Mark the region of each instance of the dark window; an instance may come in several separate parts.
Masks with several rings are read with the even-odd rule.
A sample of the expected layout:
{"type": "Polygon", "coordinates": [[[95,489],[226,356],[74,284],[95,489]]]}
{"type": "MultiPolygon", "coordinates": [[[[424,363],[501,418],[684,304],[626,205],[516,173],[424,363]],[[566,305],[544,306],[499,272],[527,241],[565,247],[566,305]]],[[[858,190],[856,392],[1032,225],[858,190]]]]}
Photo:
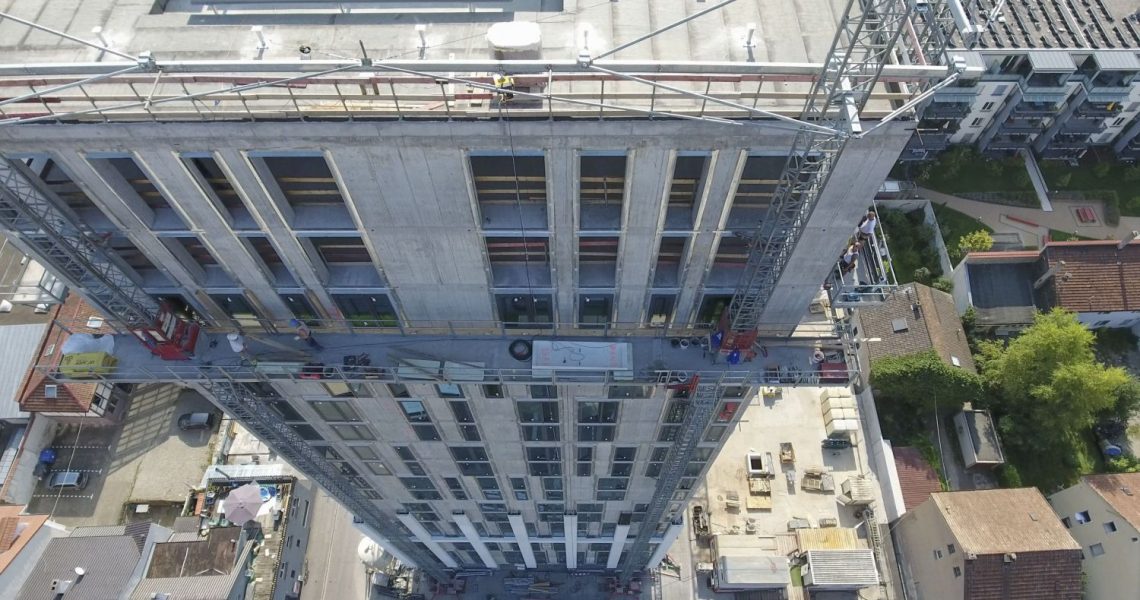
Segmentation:
{"type": "Polygon", "coordinates": [[[318,316],[308,298],[300,294],[281,294],[280,297],[287,305],[295,317],[304,321],[309,322],[317,320],[318,316]]]}
{"type": "Polygon", "coordinates": [[[547,204],[544,156],[471,155],[470,164],[484,229],[507,229],[511,230],[528,229],[547,229],[547,204]]]}
{"type": "Polygon", "coordinates": [[[640,399],[649,398],[652,394],[652,386],[622,385],[609,386],[608,393],[608,398],[613,399],[635,398],[640,399]]]}
{"type": "Polygon", "coordinates": [[[275,399],[277,400],[265,400],[264,403],[266,405],[285,421],[304,421],[305,419],[285,400],[275,399]]]}
{"type": "Polygon", "coordinates": [[[503,387],[499,384],[484,384],[482,387],[484,397],[491,398],[500,398],[504,397],[503,387]]]}
{"type": "Polygon", "coordinates": [[[610,323],[612,314],[613,294],[584,294],[579,296],[579,325],[583,327],[602,327],[610,323]]]}
{"type": "Polygon", "coordinates": [[[616,427],[612,425],[580,425],[578,428],[578,441],[606,442],[613,441],[615,434],[616,427]]]}
{"type": "Polygon", "coordinates": [[[387,384],[390,392],[394,398],[409,398],[410,394],[407,387],[402,384],[387,384]]]}
{"type": "Polygon", "coordinates": [[[362,420],[356,410],[346,402],[322,401],[314,401],[309,403],[311,407],[324,421],[360,421],[362,420]]]}
{"type": "Polygon", "coordinates": [[[614,452],[614,456],[613,460],[616,462],[634,462],[637,452],[637,447],[617,447],[614,452]]]}
{"type": "Polygon", "coordinates": [[[580,161],[580,229],[585,230],[618,230],[620,226],[625,184],[626,156],[623,154],[614,156],[581,156],[580,161]]]}
{"type": "Polygon", "coordinates": [[[552,301],[550,295],[504,294],[500,294],[495,296],[500,320],[508,327],[532,327],[536,325],[550,325],[553,321],[552,301]]]}
{"type": "Polygon", "coordinates": [[[619,402],[597,401],[583,401],[578,403],[578,421],[581,423],[617,423],[619,402]]]}
{"type": "Polygon", "coordinates": [[[523,425],[522,429],[524,441],[531,441],[535,442],[546,441],[560,441],[560,428],[556,425],[523,425]]]}
{"type": "Polygon", "coordinates": [[[558,402],[521,401],[516,403],[520,422],[525,423],[559,423],[559,407],[558,402]]]}
{"type": "Polygon", "coordinates": [[[650,299],[648,313],[647,311],[648,324],[652,326],[664,326],[669,322],[673,314],[675,305],[676,298],[676,294],[653,294],[650,299]]]}
{"type": "Polygon", "coordinates": [[[312,237],[308,238],[324,262],[329,265],[372,264],[372,258],[361,238],[357,236],[347,237],[312,237]]]}
{"type": "Polygon", "coordinates": [[[397,324],[396,311],[386,294],[332,294],[332,299],[340,309],[346,319],[354,325],[364,327],[392,327],[397,324]]]}
{"type": "Polygon", "coordinates": [[[462,423],[474,423],[475,420],[466,401],[452,401],[448,403],[453,415],[457,422],[462,423]]]}
{"type": "Polygon", "coordinates": [[[350,448],[356,456],[362,460],[379,460],[380,458],[376,450],[371,446],[354,446],[350,448]]]}
{"type": "Polygon", "coordinates": [[[347,441],[362,440],[375,440],[375,436],[366,425],[333,425],[332,428],[341,438],[347,441]]]}
{"type": "Polygon", "coordinates": [[[323,438],[312,426],[303,424],[293,424],[289,426],[306,441],[323,440],[323,438]]]}
{"type": "Polygon", "coordinates": [[[325,207],[330,205],[339,206],[343,205],[344,201],[336,182],[324,158],[320,156],[302,156],[298,157],[264,157],[263,161],[291,206],[295,208],[303,206],[325,207]]]}
{"type": "Polygon", "coordinates": [[[558,397],[557,386],[551,385],[530,385],[530,391],[531,397],[537,399],[555,399],[558,397]]]}

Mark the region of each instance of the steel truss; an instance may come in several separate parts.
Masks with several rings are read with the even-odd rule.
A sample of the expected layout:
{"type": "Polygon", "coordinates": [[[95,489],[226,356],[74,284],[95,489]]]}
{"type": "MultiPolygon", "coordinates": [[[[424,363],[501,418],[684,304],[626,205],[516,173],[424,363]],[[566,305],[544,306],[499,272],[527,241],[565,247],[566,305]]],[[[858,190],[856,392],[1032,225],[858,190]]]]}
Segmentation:
{"type": "Polygon", "coordinates": [[[817,204],[840,154],[850,138],[860,133],[859,113],[865,105],[886,64],[890,62],[897,41],[914,13],[915,5],[907,0],[849,0],[840,28],[833,42],[823,74],[816,82],[801,118],[843,132],[839,135],[824,135],[805,128],[799,132],[773,195],[773,202],[759,229],[753,233],[745,268],[729,308],[732,327],[726,335],[726,345],[739,349],[751,348],[763,312],[817,204]]]}
{"type": "Polygon", "coordinates": [[[216,380],[204,386],[218,405],[238,421],[277,454],[318,484],[358,518],[384,536],[388,542],[398,547],[405,556],[417,563],[417,567],[438,581],[448,581],[448,573],[438,566],[438,559],[424,551],[421,544],[409,542],[405,531],[398,521],[386,515],[369,501],[346,475],[284,422],[266,408],[264,401],[275,398],[257,394],[248,385],[224,380],[216,380]]]}
{"type": "MultiPolygon", "coordinates": [[[[658,477],[653,496],[649,502],[645,517],[634,540],[630,545],[621,573],[622,580],[627,581],[637,572],[644,570],[653,552],[650,541],[666,514],[670,504],[677,501],[674,497],[684,473],[700,442],[721,398],[721,383],[702,383],[695,378],[691,388],[691,396],[680,429],[679,437],[670,448],[665,462],[658,477]]],[[[668,521],[672,522],[682,515],[670,514],[668,521]]]]}
{"type": "Polygon", "coordinates": [[[57,276],[65,280],[72,288],[79,290],[107,316],[118,319],[129,325],[151,324],[158,312],[158,305],[104,249],[77,217],[61,208],[66,205],[23,164],[16,160],[0,157],[0,226],[57,276]]]}

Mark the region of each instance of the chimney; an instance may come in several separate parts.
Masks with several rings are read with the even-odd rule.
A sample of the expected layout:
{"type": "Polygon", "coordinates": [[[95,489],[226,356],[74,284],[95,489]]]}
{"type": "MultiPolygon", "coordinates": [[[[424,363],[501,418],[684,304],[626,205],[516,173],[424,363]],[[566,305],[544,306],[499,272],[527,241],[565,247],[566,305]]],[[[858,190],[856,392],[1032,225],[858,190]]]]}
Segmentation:
{"type": "Polygon", "coordinates": [[[1036,290],[1041,288],[1052,277],[1063,270],[1066,264],[1064,261],[1060,261],[1052,267],[1044,274],[1034,282],[1033,289],[1036,290]]]}
{"type": "Polygon", "coordinates": [[[1126,237],[1119,241],[1117,245],[1117,250],[1122,250],[1134,240],[1138,237],[1140,237],[1140,231],[1136,230],[1132,230],[1126,237]]]}

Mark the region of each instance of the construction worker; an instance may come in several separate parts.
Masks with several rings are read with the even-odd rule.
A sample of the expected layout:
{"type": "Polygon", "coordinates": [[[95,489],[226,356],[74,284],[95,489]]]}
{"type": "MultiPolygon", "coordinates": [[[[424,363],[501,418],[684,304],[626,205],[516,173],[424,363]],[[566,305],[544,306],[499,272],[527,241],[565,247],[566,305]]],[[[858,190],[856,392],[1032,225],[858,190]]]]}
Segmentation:
{"type": "Polygon", "coordinates": [[[847,248],[841,258],[841,272],[845,274],[854,270],[857,265],[857,258],[862,246],[861,242],[856,241],[847,248]]]}
{"type": "Polygon", "coordinates": [[[515,94],[511,91],[515,89],[515,82],[513,77],[502,72],[494,74],[493,83],[499,91],[499,102],[505,102],[513,99],[515,94]]]}
{"type": "Polygon", "coordinates": [[[857,239],[861,241],[866,240],[871,238],[877,225],[877,214],[872,210],[870,210],[857,225],[857,239]]]}
{"type": "Polygon", "coordinates": [[[302,341],[315,350],[322,350],[323,348],[314,338],[310,329],[308,326],[296,318],[290,320],[290,325],[294,327],[297,334],[294,339],[302,341]]]}

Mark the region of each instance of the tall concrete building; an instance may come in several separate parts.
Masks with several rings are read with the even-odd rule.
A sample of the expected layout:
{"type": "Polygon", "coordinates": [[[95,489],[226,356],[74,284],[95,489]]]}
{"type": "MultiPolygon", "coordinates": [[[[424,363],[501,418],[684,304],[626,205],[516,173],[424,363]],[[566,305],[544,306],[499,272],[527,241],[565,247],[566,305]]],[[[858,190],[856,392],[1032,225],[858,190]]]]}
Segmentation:
{"type": "MultiPolygon", "coordinates": [[[[835,278],[836,261],[915,127],[908,114],[858,138],[858,117],[864,130],[947,73],[945,67],[893,58],[844,101],[863,110],[848,114],[840,152],[809,145],[805,170],[827,157],[827,175],[797,181],[814,201],[772,245],[780,262],[759,306],[759,345],[747,344],[744,363],[709,348],[760,238],[770,239],[782,215],[769,211],[798,135],[826,127],[801,121],[847,3],[822,0],[711,5],[692,1],[414,2],[172,0],[156,2],[14,2],[0,29],[6,64],[0,64],[0,152],[7,158],[2,196],[36,202],[44,218],[5,221],[16,242],[74,268],[64,277],[100,307],[163,306],[158,329],[188,315],[204,326],[190,361],[163,361],[128,334],[116,337],[116,365],[87,372],[117,381],[176,380],[203,390],[349,507],[365,530],[400,557],[432,572],[469,567],[637,569],[658,562],[680,530],[683,503],[760,385],[845,384],[848,374],[841,355],[822,370],[794,330],[830,277],[834,304],[862,292],[835,278]],[[223,335],[240,330],[246,337],[236,354],[223,335]]],[[[72,323],[75,332],[127,331],[120,323],[72,323]]],[[[887,283],[868,254],[861,286],[887,283]]],[[[72,377],[48,357],[39,368],[57,378],[72,377]]]]}

